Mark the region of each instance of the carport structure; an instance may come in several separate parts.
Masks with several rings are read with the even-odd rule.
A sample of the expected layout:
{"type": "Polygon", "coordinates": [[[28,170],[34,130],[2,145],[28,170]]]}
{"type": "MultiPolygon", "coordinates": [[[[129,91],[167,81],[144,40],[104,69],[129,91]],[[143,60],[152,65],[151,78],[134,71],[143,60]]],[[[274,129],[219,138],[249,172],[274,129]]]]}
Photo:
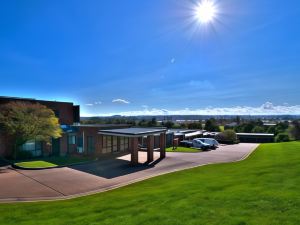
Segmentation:
{"type": "Polygon", "coordinates": [[[123,137],[125,137],[129,138],[129,148],[131,155],[131,164],[133,165],[137,165],[139,161],[138,156],[139,147],[139,143],[138,139],[146,136],[147,138],[147,162],[149,163],[153,161],[154,159],[154,135],[159,135],[159,144],[160,158],[165,158],[166,154],[165,145],[166,147],[166,133],[167,129],[165,128],[127,128],[123,129],[101,130],[99,132],[100,135],[123,137]]]}

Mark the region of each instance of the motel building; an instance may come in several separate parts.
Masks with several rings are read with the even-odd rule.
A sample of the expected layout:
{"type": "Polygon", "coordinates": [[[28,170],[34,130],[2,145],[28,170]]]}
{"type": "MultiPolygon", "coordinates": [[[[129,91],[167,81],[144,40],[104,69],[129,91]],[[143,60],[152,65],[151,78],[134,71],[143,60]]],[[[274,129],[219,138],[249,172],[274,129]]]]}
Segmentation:
{"type": "MultiPolygon", "coordinates": [[[[166,136],[167,128],[133,128],[126,124],[116,124],[80,125],[80,106],[74,104],[70,102],[62,102],[10,97],[0,97],[0,106],[7,103],[19,101],[23,102],[38,103],[44,105],[53,110],[58,119],[63,131],[62,137],[57,139],[52,139],[51,144],[47,145],[46,143],[33,140],[29,141],[19,148],[20,151],[28,152],[34,158],[52,156],[79,155],[87,155],[96,156],[100,158],[109,155],[125,153],[130,153],[131,157],[131,164],[134,165],[138,164],[138,152],[143,151],[147,152],[147,162],[152,162],[154,159],[154,151],[160,152],[160,157],[163,158],[165,157],[166,136]]],[[[8,158],[12,156],[13,140],[2,130],[0,125],[0,157],[8,158]]]]}

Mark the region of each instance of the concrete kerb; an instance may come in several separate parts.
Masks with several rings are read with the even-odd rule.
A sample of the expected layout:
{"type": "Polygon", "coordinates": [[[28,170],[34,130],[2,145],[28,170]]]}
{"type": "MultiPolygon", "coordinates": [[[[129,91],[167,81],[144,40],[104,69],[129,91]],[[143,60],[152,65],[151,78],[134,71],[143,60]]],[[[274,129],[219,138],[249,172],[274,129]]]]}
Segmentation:
{"type": "Polygon", "coordinates": [[[14,203],[18,203],[39,202],[47,202],[58,201],[75,199],[76,198],[88,196],[113,190],[139,182],[152,178],[172,173],[176,172],[183,171],[208,165],[216,164],[223,164],[236,163],[244,160],[248,158],[252,153],[256,151],[259,146],[259,144],[257,147],[245,155],[241,158],[233,161],[228,162],[224,161],[225,162],[212,163],[208,163],[200,165],[192,166],[186,168],[180,169],[175,169],[167,172],[163,172],[158,174],[142,177],[144,178],[138,178],[131,181],[125,182],[121,184],[114,185],[109,187],[98,190],[81,193],[72,195],[68,195],[59,197],[53,197],[33,198],[27,199],[25,198],[21,198],[23,199],[17,198],[2,199],[1,198],[0,203],[8,203],[6,204],[14,203]]]}

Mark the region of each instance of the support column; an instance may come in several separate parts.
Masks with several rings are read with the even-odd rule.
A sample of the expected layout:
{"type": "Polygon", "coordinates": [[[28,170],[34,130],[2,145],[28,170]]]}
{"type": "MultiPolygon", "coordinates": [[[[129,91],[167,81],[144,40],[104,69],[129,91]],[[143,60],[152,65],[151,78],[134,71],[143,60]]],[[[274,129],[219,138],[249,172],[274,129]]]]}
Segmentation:
{"type": "Polygon", "coordinates": [[[152,162],[154,159],[154,137],[153,135],[149,135],[148,137],[147,135],[147,162],[152,162]]]}
{"type": "Polygon", "coordinates": [[[165,139],[166,139],[166,135],[165,133],[161,133],[160,136],[160,158],[165,158],[166,156],[166,152],[165,148],[166,144],[165,139]]]}
{"type": "Polygon", "coordinates": [[[132,137],[134,138],[130,138],[131,146],[131,165],[137,165],[138,163],[138,138],[136,137],[132,137]]]}

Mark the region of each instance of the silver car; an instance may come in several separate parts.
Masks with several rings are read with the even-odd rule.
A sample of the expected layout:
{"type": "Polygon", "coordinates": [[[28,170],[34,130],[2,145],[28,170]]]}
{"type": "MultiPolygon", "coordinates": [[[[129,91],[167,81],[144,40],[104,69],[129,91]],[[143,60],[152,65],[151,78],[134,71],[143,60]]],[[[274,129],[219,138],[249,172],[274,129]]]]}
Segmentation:
{"type": "Polygon", "coordinates": [[[209,145],[210,147],[210,148],[214,149],[218,148],[219,144],[218,141],[212,138],[197,138],[197,140],[199,140],[204,143],[209,145]]]}

